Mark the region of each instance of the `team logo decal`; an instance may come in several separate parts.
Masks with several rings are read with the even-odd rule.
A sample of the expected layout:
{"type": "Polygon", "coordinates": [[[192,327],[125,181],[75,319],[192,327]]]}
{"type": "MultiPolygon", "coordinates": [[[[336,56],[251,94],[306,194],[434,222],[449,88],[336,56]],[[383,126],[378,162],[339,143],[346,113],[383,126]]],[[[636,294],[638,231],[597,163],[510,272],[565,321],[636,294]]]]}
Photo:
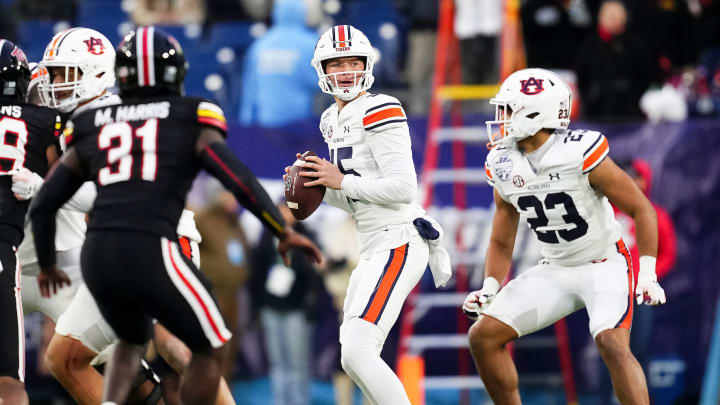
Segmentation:
{"type": "Polygon", "coordinates": [[[503,154],[505,155],[500,156],[498,160],[494,163],[493,168],[495,173],[495,177],[500,179],[502,181],[508,181],[511,173],[513,169],[513,164],[512,160],[508,154],[503,154]]]}
{"type": "Polygon", "coordinates": [[[535,95],[540,93],[544,90],[543,83],[544,79],[536,79],[533,77],[528,78],[530,79],[525,80],[521,80],[521,92],[527,95],[535,95]]]}
{"type": "Polygon", "coordinates": [[[330,139],[328,138],[332,138],[333,134],[333,129],[328,120],[324,120],[321,124],[321,131],[324,137],[330,139]]]}
{"type": "Polygon", "coordinates": [[[95,55],[100,55],[104,53],[105,47],[101,39],[93,37],[91,37],[87,40],[83,41],[88,47],[88,52],[89,52],[95,55]]]}
{"type": "Polygon", "coordinates": [[[519,188],[523,187],[525,183],[523,178],[521,176],[517,175],[515,175],[512,181],[515,186],[519,188]]]}

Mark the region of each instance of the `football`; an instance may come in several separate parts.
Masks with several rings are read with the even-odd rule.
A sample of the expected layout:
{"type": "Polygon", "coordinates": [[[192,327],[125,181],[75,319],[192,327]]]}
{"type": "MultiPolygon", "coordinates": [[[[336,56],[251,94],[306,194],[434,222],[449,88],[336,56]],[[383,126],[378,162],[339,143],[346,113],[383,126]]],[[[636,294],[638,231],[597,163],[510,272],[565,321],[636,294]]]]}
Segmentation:
{"type": "MultiPolygon", "coordinates": [[[[311,187],[304,187],[304,184],[314,180],[314,178],[300,176],[300,172],[304,170],[299,164],[309,156],[318,156],[312,151],[307,151],[292,165],[285,179],[285,196],[287,204],[295,218],[299,220],[303,220],[310,216],[321,204],[325,193],[325,186],[319,185],[311,187]]],[[[309,171],[313,169],[306,169],[309,171]]]]}

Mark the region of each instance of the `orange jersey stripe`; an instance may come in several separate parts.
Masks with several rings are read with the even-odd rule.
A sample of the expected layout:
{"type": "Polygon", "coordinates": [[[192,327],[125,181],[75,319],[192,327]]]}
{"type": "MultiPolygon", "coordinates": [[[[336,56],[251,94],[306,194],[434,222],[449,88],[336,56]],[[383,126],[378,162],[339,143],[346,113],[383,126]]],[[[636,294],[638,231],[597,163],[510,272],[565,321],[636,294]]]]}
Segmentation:
{"type": "Polygon", "coordinates": [[[366,126],[385,119],[393,117],[405,117],[405,116],[401,108],[389,108],[372,114],[363,118],[363,125],[366,126]]]}
{"type": "Polygon", "coordinates": [[[630,329],[632,324],[633,313],[634,305],[634,292],[632,262],[628,251],[622,239],[617,242],[618,251],[623,255],[626,261],[628,268],[628,282],[629,286],[628,299],[628,308],[624,318],[620,321],[616,327],[621,328],[630,329]]]}
{"type": "Polygon", "coordinates": [[[583,167],[583,171],[590,167],[597,162],[597,161],[609,148],[608,141],[604,137],[599,147],[588,157],[584,161],[583,167]]]}
{"type": "Polygon", "coordinates": [[[403,267],[408,246],[407,244],[392,250],[392,259],[377,288],[374,298],[366,310],[365,314],[362,318],[371,323],[376,323],[388,299],[394,285],[403,267]]]}

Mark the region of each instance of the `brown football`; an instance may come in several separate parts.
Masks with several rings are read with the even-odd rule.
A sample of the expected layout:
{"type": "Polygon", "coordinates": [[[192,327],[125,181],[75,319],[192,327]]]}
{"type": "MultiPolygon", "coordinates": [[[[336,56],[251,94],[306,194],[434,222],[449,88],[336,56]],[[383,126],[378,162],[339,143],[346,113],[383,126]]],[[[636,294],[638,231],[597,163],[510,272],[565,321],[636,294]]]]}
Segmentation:
{"type": "MultiPolygon", "coordinates": [[[[325,186],[319,185],[311,187],[305,187],[304,183],[309,182],[314,180],[314,178],[300,176],[300,172],[305,170],[299,166],[300,162],[308,156],[318,156],[312,151],[307,151],[292,165],[285,179],[285,196],[287,204],[295,218],[299,220],[303,220],[310,216],[321,204],[326,190],[325,186]]],[[[314,171],[311,168],[306,171],[314,171]]]]}

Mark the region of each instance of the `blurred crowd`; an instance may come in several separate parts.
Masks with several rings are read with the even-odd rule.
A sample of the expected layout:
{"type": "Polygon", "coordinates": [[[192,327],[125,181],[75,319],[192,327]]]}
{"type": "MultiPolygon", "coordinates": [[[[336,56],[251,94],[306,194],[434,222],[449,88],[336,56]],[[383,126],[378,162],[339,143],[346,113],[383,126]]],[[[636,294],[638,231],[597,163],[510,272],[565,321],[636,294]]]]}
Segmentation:
{"type": "MultiPolygon", "coordinates": [[[[374,90],[387,92],[401,98],[410,114],[421,115],[428,112],[435,61],[439,0],[297,0],[1,0],[13,12],[1,14],[0,35],[25,45],[31,39],[21,38],[23,21],[66,21],[66,26],[87,23],[83,12],[91,2],[103,5],[120,4],[128,23],[139,25],[158,24],[183,34],[190,63],[204,73],[188,77],[188,87],[220,101],[241,124],[278,127],[317,115],[328,104],[315,85],[317,78],[309,63],[317,34],[336,23],[348,23],[364,31],[378,51],[374,90]],[[234,30],[218,30],[225,41],[196,42],[191,38],[210,36],[216,26],[250,23],[249,38],[241,40],[234,30]],[[193,49],[209,45],[214,55],[193,49]],[[220,67],[204,59],[217,59],[220,67]]],[[[574,85],[581,117],[590,120],[623,120],[680,121],[689,117],[720,116],[720,0],[521,0],[520,15],[527,66],[548,68],[559,72],[574,85]]],[[[458,40],[460,77],[465,84],[494,84],[500,79],[498,66],[502,53],[500,41],[506,15],[505,0],[455,0],[454,34],[458,40]]],[[[116,31],[123,27],[92,27],[116,31]]]]}

